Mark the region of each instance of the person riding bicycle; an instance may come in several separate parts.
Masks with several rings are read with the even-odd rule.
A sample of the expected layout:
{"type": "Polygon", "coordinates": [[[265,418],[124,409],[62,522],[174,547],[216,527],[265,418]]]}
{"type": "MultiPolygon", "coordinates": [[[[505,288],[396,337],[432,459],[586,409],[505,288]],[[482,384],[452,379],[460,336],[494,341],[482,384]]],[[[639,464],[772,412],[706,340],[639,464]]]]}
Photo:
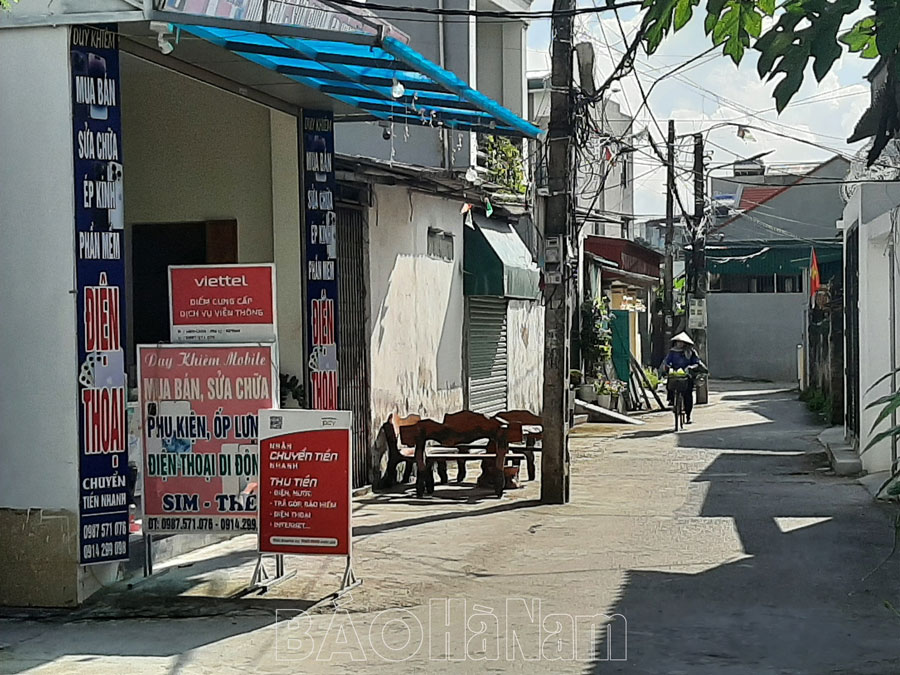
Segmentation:
{"type": "MultiPolygon", "coordinates": [[[[686,423],[690,425],[693,405],[693,396],[694,380],[699,373],[706,372],[706,367],[694,350],[695,343],[686,332],[682,332],[672,338],[672,347],[662,364],[661,369],[664,375],[671,370],[683,370],[688,373],[688,388],[683,393],[686,419],[686,423]]],[[[672,404],[673,394],[670,390],[668,403],[672,404]]]]}

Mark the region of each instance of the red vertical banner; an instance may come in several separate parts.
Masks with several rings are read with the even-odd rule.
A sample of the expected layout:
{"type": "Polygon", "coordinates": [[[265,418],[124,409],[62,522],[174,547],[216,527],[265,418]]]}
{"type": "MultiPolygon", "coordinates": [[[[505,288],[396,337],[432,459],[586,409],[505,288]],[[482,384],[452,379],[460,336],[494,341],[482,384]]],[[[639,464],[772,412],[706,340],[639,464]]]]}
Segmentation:
{"type": "Polygon", "coordinates": [[[817,257],[814,249],[812,247],[810,267],[810,305],[815,308],[816,296],[821,286],[820,275],[817,257]]]}
{"type": "Polygon", "coordinates": [[[351,551],[351,413],[343,411],[328,412],[292,410],[260,410],[260,465],[259,552],[299,555],[326,555],[349,556],[351,551]]]}

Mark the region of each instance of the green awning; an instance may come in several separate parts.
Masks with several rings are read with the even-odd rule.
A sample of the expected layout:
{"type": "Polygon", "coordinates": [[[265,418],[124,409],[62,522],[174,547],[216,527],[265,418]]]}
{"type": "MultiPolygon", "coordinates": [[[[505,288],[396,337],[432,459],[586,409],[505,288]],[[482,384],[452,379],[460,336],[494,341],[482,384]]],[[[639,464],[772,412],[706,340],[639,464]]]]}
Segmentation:
{"type": "Polygon", "coordinates": [[[464,294],[471,296],[490,296],[529,299],[533,299],[539,296],[540,273],[527,246],[506,221],[489,219],[477,214],[473,214],[474,227],[465,227],[464,238],[464,294]]]}
{"type": "MultiPolygon", "coordinates": [[[[739,275],[799,275],[809,268],[811,256],[811,245],[791,247],[777,247],[760,244],[751,246],[714,246],[706,248],[706,259],[708,271],[714,274],[739,275]]],[[[815,245],[816,254],[819,266],[842,261],[842,250],[841,245],[815,245]]]]}

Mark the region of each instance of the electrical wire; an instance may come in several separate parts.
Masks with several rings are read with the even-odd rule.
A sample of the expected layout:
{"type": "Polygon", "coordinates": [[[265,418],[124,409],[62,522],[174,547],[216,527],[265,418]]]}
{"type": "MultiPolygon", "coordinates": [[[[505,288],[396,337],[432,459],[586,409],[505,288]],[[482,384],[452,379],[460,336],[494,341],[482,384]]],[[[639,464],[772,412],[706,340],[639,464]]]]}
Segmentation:
{"type": "Polygon", "coordinates": [[[450,17],[455,16],[499,18],[506,19],[546,19],[578,16],[585,14],[594,14],[615,11],[621,8],[642,6],[644,0],[629,0],[600,7],[578,7],[566,10],[549,10],[514,12],[498,10],[487,10],[452,8],[441,8],[406,6],[401,5],[395,6],[389,4],[370,2],[359,0],[329,0],[334,5],[356,8],[406,14],[421,14],[450,17]]]}

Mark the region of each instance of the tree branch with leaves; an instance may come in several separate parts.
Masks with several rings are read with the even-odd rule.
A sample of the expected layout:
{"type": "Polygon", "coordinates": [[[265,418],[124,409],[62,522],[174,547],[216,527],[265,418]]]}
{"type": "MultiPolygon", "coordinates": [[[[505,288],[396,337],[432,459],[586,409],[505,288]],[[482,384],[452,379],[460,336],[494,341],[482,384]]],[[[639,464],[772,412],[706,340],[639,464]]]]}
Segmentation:
{"type": "MultiPolygon", "coordinates": [[[[859,9],[861,0],[785,0],[778,4],[773,0],[706,0],[704,25],[705,33],[738,66],[749,49],[758,52],[757,72],[762,80],[771,81],[778,79],[773,94],[778,112],[783,111],[803,83],[810,61],[816,81],[821,82],[845,50],[866,59],[885,58],[894,67],[900,43],[900,0],[873,0],[871,14],[858,21],[847,31],[841,32],[842,22],[859,9]],[[764,29],[768,19],[770,26],[764,29]]],[[[666,37],[685,27],[700,9],[700,0],[645,0],[643,7],[645,11],[641,25],[645,50],[650,55],[656,52],[666,37]]]]}

